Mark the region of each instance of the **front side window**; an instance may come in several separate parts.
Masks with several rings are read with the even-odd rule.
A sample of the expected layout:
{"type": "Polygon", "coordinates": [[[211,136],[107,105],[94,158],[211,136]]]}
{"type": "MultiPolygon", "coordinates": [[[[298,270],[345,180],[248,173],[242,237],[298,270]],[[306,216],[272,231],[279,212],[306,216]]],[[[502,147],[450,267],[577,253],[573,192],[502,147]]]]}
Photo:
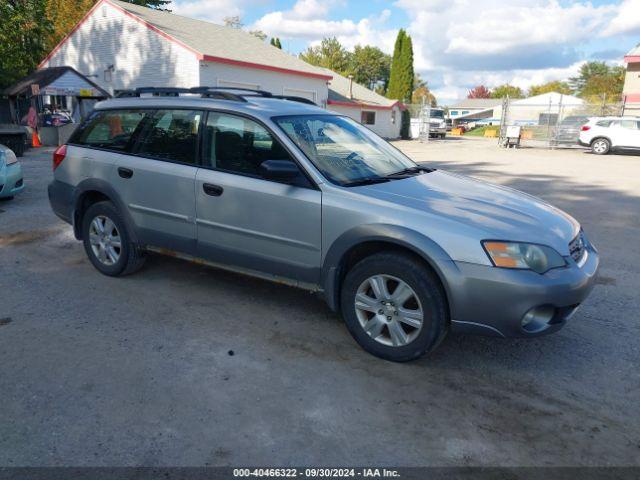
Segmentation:
{"type": "Polygon", "coordinates": [[[184,110],[157,110],[146,124],[140,136],[136,149],[136,153],[158,159],[183,163],[195,164],[199,126],[203,115],[202,111],[184,110]]]}
{"type": "Polygon", "coordinates": [[[416,164],[371,131],[349,118],[335,115],[304,115],[298,116],[275,117],[274,120],[285,133],[329,180],[340,185],[347,185],[369,179],[377,179],[416,166],[416,164]]]}
{"type": "Polygon", "coordinates": [[[253,176],[259,176],[259,165],[266,160],[291,160],[290,156],[284,148],[266,129],[256,122],[246,118],[223,113],[209,112],[204,132],[203,159],[205,166],[234,173],[243,174],[253,176]]]}
{"type": "Polygon", "coordinates": [[[69,143],[91,147],[108,149],[116,151],[125,152],[129,150],[132,137],[144,118],[150,112],[143,110],[108,110],[104,111],[95,111],[89,118],[86,124],[77,131],[69,141],[69,143]]]}

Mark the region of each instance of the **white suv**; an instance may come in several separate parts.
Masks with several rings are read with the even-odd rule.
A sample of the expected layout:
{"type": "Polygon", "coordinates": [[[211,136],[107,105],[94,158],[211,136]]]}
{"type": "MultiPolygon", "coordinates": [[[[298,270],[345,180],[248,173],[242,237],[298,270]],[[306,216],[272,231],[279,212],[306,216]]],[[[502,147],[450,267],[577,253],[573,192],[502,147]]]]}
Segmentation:
{"type": "Polygon", "coordinates": [[[615,150],[635,150],[640,151],[640,118],[636,117],[609,117],[591,118],[581,129],[579,137],[579,144],[590,147],[593,153],[603,155],[615,150]]]}

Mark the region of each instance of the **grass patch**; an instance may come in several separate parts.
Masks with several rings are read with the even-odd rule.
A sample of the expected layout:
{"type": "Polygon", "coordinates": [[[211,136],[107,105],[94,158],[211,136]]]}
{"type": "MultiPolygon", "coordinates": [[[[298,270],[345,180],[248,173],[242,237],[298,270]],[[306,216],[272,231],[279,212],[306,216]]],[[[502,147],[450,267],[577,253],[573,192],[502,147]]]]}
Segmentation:
{"type": "Polygon", "coordinates": [[[465,136],[471,136],[484,137],[485,131],[488,130],[494,130],[499,131],[500,128],[499,125],[495,125],[491,126],[482,126],[474,129],[470,131],[464,133],[465,136]]]}

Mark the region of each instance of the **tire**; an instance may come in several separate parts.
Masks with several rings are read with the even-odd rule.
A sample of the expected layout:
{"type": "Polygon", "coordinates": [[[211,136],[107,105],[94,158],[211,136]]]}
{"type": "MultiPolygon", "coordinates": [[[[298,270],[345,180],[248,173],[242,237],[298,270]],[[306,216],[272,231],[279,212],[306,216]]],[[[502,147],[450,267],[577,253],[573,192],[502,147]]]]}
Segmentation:
{"type": "Polygon", "coordinates": [[[92,204],[84,214],[82,222],[82,235],[84,247],[87,255],[94,267],[103,274],[110,276],[123,276],[133,273],[141,268],[145,262],[146,256],[139,246],[132,242],[126,225],[116,207],[109,200],[92,204]],[[102,225],[103,231],[99,232],[98,224],[102,225]],[[96,243],[99,238],[102,243],[96,243]],[[94,221],[99,222],[94,225],[94,221]]]}
{"type": "Polygon", "coordinates": [[[446,136],[446,134],[440,134],[440,139],[443,139],[444,140],[446,136]]]}
{"type": "Polygon", "coordinates": [[[592,141],[591,146],[591,150],[593,154],[600,155],[605,155],[609,153],[611,148],[611,143],[608,139],[604,138],[597,138],[592,141]]]}
{"type": "Polygon", "coordinates": [[[391,252],[371,255],[358,263],[347,273],[342,286],[341,295],[341,312],[349,331],[358,344],[366,351],[378,357],[395,362],[406,362],[417,358],[435,349],[444,338],[449,328],[448,307],[445,293],[439,280],[433,272],[414,257],[402,253],[391,252]],[[387,296],[378,288],[382,295],[376,295],[373,285],[381,281],[386,283],[387,296]],[[410,288],[412,295],[403,301],[399,290],[406,294],[406,285],[410,288]],[[398,324],[402,329],[404,336],[398,333],[398,324]],[[418,317],[422,323],[417,326],[418,317]]]}

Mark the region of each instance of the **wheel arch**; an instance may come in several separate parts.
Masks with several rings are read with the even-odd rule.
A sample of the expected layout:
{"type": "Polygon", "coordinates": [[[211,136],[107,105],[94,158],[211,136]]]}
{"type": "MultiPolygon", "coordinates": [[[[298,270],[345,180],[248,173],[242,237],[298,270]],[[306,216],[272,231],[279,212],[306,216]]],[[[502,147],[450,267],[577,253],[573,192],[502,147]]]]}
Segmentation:
{"type": "Polygon", "coordinates": [[[326,302],[333,311],[339,310],[341,286],[348,269],[356,263],[366,257],[375,253],[392,250],[409,253],[417,258],[437,276],[444,290],[449,311],[451,311],[450,299],[452,298],[446,271],[455,267],[455,263],[439,245],[429,237],[404,227],[392,225],[368,225],[355,228],[344,233],[331,245],[324,259],[322,270],[322,284],[326,302]]]}
{"type": "Polygon", "coordinates": [[[97,179],[86,179],[77,186],[74,196],[73,205],[73,217],[72,215],[74,234],[77,240],[82,240],[82,218],[87,209],[92,205],[101,201],[109,201],[115,205],[125,222],[129,236],[134,243],[137,243],[138,239],[134,223],[126,207],[113,187],[112,187],[105,181],[97,179]]]}

